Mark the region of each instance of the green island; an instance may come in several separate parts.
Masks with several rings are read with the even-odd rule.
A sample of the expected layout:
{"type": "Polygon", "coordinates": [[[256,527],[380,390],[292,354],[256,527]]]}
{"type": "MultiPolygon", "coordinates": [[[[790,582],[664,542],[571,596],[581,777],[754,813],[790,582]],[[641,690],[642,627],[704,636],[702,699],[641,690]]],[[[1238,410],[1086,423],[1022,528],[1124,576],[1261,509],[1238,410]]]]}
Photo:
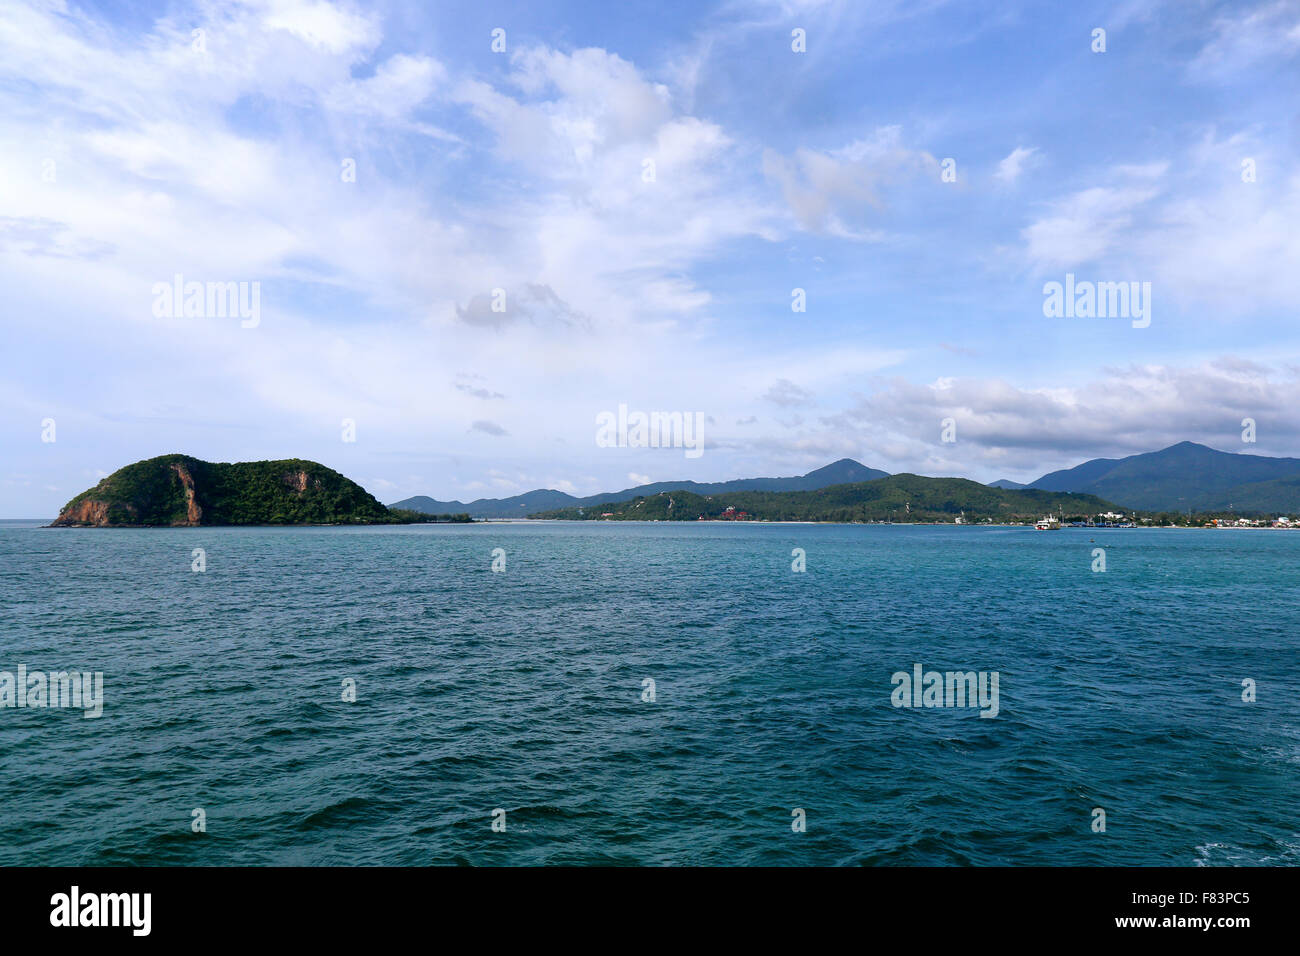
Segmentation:
{"type": "Polygon", "coordinates": [[[960,517],[967,523],[990,523],[1031,522],[1049,513],[1080,517],[1116,511],[1118,507],[1095,495],[1027,489],[1013,490],[992,487],[962,478],[930,478],[905,473],[869,481],[837,485],[811,491],[741,491],[720,495],[702,495],[685,491],[667,491],[626,501],[542,511],[529,516],[537,519],[662,521],[733,520],[842,522],[953,523],[960,517]]]}
{"type": "Polygon", "coordinates": [[[181,454],[168,454],[126,465],[68,502],[50,527],[171,527],[240,525],[360,525],[471,522],[469,515],[435,515],[386,507],[355,482],[320,463],[299,459],[216,464],[181,454]]]}

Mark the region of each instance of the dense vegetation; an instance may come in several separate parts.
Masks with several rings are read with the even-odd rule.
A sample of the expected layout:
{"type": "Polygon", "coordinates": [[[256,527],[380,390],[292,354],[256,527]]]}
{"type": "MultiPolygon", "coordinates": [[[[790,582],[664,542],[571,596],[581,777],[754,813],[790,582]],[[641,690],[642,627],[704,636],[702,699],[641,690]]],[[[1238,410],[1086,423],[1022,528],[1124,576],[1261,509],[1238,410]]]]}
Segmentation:
{"type": "Polygon", "coordinates": [[[129,464],[69,501],[54,524],[114,526],[353,524],[389,524],[460,520],[469,521],[468,516],[435,516],[386,508],[360,486],[339,473],[316,462],[297,459],[235,463],[212,463],[176,453],[129,464]]]}
{"type": "Polygon", "coordinates": [[[432,514],[414,510],[394,507],[389,506],[388,511],[390,516],[395,520],[391,523],[473,523],[474,519],[467,513],[445,514],[432,514]]]}
{"type": "Polygon", "coordinates": [[[1053,490],[1068,489],[1100,496],[1129,508],[1151,511],[1294,514],[1300,510],[1300,460],[1219,451],[1193,442],[1183,442],[1161,450],[1120,459],[1096,459],[1069,469],[1048,474],[1032,483],[1031,487],[1053,490]]]}
{"type": "Polygon", "coordinates": [[[625,502],[613,502],[579,509],[568,508],[537,513],[531,517],[576,520],[597,520],[606,514],[617,520],[692,520],[722,518],[729,507],[758,520],[854,522],[877,521],[914,522],[952,522],[964,512],[967,522],[1034,520],[1049,512],[1088,515],[1117,510],[1115,506],[1095,496],[1035,490],[1005,490],[958,478],[932,478],[905,474],[864,482],[840,485],[809,491],[777,492],[750,491],[704,496],[688,492],[666,492],[625,502]]]}

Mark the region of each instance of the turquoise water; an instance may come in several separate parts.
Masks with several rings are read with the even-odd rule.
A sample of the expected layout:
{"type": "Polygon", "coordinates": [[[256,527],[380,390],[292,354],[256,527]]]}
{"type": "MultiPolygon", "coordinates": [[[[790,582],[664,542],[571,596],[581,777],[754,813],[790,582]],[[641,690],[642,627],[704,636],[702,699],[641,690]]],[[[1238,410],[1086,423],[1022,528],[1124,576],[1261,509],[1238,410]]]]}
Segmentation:
{"type": "Polygon", "coordinates": [[[1300,863],[1300,532],[1120,531],[728,524],[506,524],[380,528],[61,530],[0,524],[0,669],[103,671],[106,704],[99,720],[70,709],[0,709],[0,864],[1209,864],[1300,863]],[[999,716],[968,708],[894,708],[891,674],[924,669],[999,672],[999,716]],[[791,572],[791,549],[805,549],[807,572],[791,572]],[[1092,548],[1106,548],[1106,573],[1092,572],[1092,548]],[[1106,833],[1091,832],[1094,807],[1107,811],[1106,833]],[[207,833],[190,832],[193,809],[205,810],[207,833]],[[192,548],[206,550],[206,572],[191,571],[192,548]],[[1257,702],[1242,702],[1244,678],[1257,681],[1257,702]],[[793,809],[806,811],[807,832],[791,831],[793,809]],[[505,571],[491,572],[493,548],[505,549],[505,571]],[[343,680],[356,680],[357,701],[342,701],[343,680]],[[491,829],[495,808],[505,809],[506,832],[491,829]],[[655,701],[642,701],[644,678],[655,680],[655,701]]]}

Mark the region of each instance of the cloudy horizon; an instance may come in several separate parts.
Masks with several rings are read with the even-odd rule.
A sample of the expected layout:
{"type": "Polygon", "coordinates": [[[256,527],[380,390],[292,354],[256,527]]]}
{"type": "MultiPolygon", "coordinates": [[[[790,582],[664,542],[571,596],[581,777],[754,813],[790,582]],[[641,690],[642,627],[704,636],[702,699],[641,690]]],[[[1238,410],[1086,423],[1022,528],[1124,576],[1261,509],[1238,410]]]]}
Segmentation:
{"type": "Polygon", "coordinates": [[[425,9],[316,0],[168,3],[149,15],[114,3],[0,2],[0,253],[7,349],[0,385],[1,518],[44,517],[121,465],[173,451],[218,461],[306,457],[341,471],[386,503],[415,495],[466,501],[551,488],[583,496],[649,482],[802,474],[845,456],[885,471],[1025,482],[1094,457],[1121,457],[1191,440],[1227,451],[1300,458],[1300,352],[1294,304],[1300,300],[1300,108],[1293,103],[1300,62],[1300,0],[1177,3],[1154,0],[986,6],[952,0],[858,3],[817,0],[689,5],[558,3],[539,10],[489,2],[425,9]],[[596,421],[619,407],[701,416],[704,452],[600,445],[596,421]],[[1146,317],[1047,314],[1045,286],[1066,281],[1149,289],[1146,317]],[[224,315],[159,298],[190,282],[239,290],[224,315]]]}

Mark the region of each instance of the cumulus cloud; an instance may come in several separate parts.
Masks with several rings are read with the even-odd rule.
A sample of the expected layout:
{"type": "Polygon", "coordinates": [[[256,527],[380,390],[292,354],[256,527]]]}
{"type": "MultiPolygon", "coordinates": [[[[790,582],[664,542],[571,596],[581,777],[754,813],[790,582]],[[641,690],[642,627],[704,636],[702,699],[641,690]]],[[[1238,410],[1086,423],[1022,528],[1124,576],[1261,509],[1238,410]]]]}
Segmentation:
{"type": "Polygon", "coordinates": [[[763,398],[767,401],[783,407],[796,407],[812,404],[813,396],[811,392],[787,379],[783,378],[773,383],[764,394],[763,398]]]}
{"type": "MultiPolygon", "coordinates": [[[[349,450],[459,488],[509,456],[493,488],[561,481],[559,457],[595,492],[634,471],[662,475],[662,460],[591,454],[592,408],[685,408],[706,414],[708,451],[692,478],[802,472],[837,457],[877,456],[876,466],[937,472],[1018,460],[1029,469],[1034,428],[1045,429],[1044,458],[1077,440],[1089,450],[1108,439],[1083,428],[1090,416],[1131,424],[1093,390],[1144,382],[1134,401],[1159,407],[1158,377],[1135,372],[1058,392],[1033,390],[1034,355],[1062,344],[1005,321],[996,271],[1036,294],[1041,272],[1153,280],[1158,307],[1150,336],[1071,355],[1070,382],[1085,381],[1108,355],[1130,356],[1140,369],[1163,368],[1174,345],[1217,353],[1237,347],[1206,329],[1238,317],[1280,363],[1295,349],[1287,318],[1300,294],[1300,177],[1294,167],[1294,108],[1271,117],[1265,88],[1196,89],[1194,104],[1164,99],[1156,123],[1135,97],[1138,137],[1078,139],[1078,149],[1053,156],[1053,178],[1024,174],[1041,155],[1019,144],[998,169],[1016,189],[981,190],[941,184],[930,144],[959,157],[971,142],[1052,142],[1057,107],[945,87],[937,116],[925,71],[898,80],[906,126],[863,127],[863,114],[805,109],[863,79],[858,59],[828,53],[933,39],[932,3],[724,5],[704,22],[665,19],[619,49],[567,48],[563,23],[536,39],[512,31],[508,56],[467,55],[420,10],[390,21],[359,3],[318,0],[178,1],[152,22],[109,6],[11,2],[0,19],[0,256],[8,338],[21,352],[0,384],[0,432],[16,434],[50,413],[79,436],[72,475],[178,447],[219,458],[305,454],[335,461],[339,418],[355,418],[366,441],[349,450]],[[199,281],[259,281],[263,319],[254,331],[220,319],[161,320],[150,312],[151,286],[180,274],[199,281]],[[952,404],[972,410],[957,446],[937,449],[922,442],[952,404]],[[798,284],[817,305],[795,331],[782,299],[798,284]],[[783,42],[792,15],[809,24],[810,52],[800,59],[783,42]],[[749,98],[723,96],[742,54],[749,98]],[[996,268],[963,264],[967,249],[997,249],[996,268]],[[673,45],[676,27],[703,24],[700,44],[673,45]],[[854,416],[858,393],[882,415],[877,426],[854,416]],[[1240,180],[1242,158],[1258,162],[1258,182],[1240,180]],[[505,290],[505,311],[491,309],[495,288],[505,290]],[[458,376],[464,368],[490,370],[490,379],[458,376]],[[952,377],[976,363],[983,378],[952,377]],[[60,357],[57,371],[29,356],[60,357]]],[[[1177,46],[1205,50],[1198,85],[1250,74],[1232,65],[1288,63],[1288,4],[1238,7],[1177,46]]],[[[1218,378],[1261,374],[1204,363],[1214,395],[1238,395],[1218,378]]],[[[1168,427],[1133,434],[1156,442],[1201,421],[1170,418],[1168,427]]],[[[1286,370],[1267,371],[1261,397],[1286,392],[1286,370]]],[[[23,474],[56,467],[17,451],[23,474]]],[[[1180,396],[1193,398],[1191,372],[1178,373],[1180,396]]]]}
{"type": "MultiPolygon", "coordinates": [[[[543,46],[515,47],[508,70],[490,83],[450,73],[430,54],[397,51],[371,61],[382,37],[378,19],[345,3],[251,3],[199,7],[180,22],[163,18],[127,42],[83,10],[18,5],[0,24],[0,132],[1,263],[16,327],[37,352],[112,324],[114,348],[149,367],[156,390],[195,396],[221,394],[232,418],[314,429],[322,419],[369,418],[368,435],[462,434],[473,405],[430,401],[426,382],[451,379],[465,355],[490,365],[540,422],[519,441],[553,444],[563,433],[587,428],[585,385],[665,382],[663,368],[683,361],[682,349],[663,334],[702,313],[712,297],[691,275],[692,264],[737,237],[763,235],[774,217],[734,169],[742,161],[722,127],[682,112],[665,89],[630,61],[596,48],[565,53],[543,46]],[[240,339],[237,324],[198,320],[161,326],[150,310],[152,285],[178,275],[201,281],[257,281],[262,289],[262,322],[240,339]],[[461,128],[487,127],[466,145],[428,144],[423,117],[456,115],[461,128]],[[180,344],[209,358],[198,369],[160,360],[180,344]],[[475,161],[445,185],[438,180],[472,148],[475,161]],[[491,289],[506,290],[506,312],[491,310],[491,289]],[[339,177],[346,158],[356,159],[356,181],[339,177]],[[67,282],[67,257],[78,258],[78,283],[67,282]],[[205,49],[195,49],[190,26],[205,31],[205,49]],[[646,158],[655,162],[654,180],[642,178],[646,158]],[[309,130],[288,117],[319,118],[309,130]],[[40,179],[46,158],[58,175],[40,179]]],[[[97,389],[141,420],[150,414],[150,399],[101,361],[97,389]]],[[[483,383],[460,382],[453,394],[471,404],[502,395],[483,383]]],[[[14,407],[41,406],[38,381],[13,387],[14,407]]]]}
{"type": "Polygon", "coordinates": [[[1090,457],[1112,457],[1155,450],[1189,439],[1233,450],[1280,454],[1300,441],[1300,424],[1290,411],[1300,403],[1300,376],[1295,368],[1275,367],[1231,355],[1197,366],[1135,365],[1108,369],[1102,377],[1075,387],[1026,388],[993,378],[947,378],[923,385],[895,377],[841,412],[822,418],[823,425],[859,439],[893,466],[935,474],[986,474],[999,469],[1030,477],[1090,457]],[[1269,444],[1242,448],[1242,418],[1253,418],[1269,444]],[[941,421],[947,417],[956,420],[956,443],[941,443],[941,421]]]}
{"type": "Polygon", "coordinates": [[[513,295],[509,289],[498,289],[473,296],[465,307],[456,306],[457,317],[467,325],[498,328],[521,319],[527,319],[536,324],[568,326],[588,326],[590,319],[575,310],[546,284],[526,283],[513,295]]]}
{"type": "Polygon", "coordinates": [[[1120,164],[1098,173],[1104,184],[1076,191],[1050,203],[1048,211],[1022,230],[1024,258],[1037,273],[1093,265],[1093,278],[1149,280],[1163,303],[1201,309],[1197,320],[1236,317],[1245,312],[1289,307],[1300,297],[1300,233],[1292,225],[1300,219],[1300,173],[1290,170],[1273,150],[1241,133],[1219,139],[1209,130],[1177,163],[1162,160],[1141,164],[1120,164]],[[1243,156],[1263,172],[1266,182],[1247,182],[1243,177],[1243,156]]]}

